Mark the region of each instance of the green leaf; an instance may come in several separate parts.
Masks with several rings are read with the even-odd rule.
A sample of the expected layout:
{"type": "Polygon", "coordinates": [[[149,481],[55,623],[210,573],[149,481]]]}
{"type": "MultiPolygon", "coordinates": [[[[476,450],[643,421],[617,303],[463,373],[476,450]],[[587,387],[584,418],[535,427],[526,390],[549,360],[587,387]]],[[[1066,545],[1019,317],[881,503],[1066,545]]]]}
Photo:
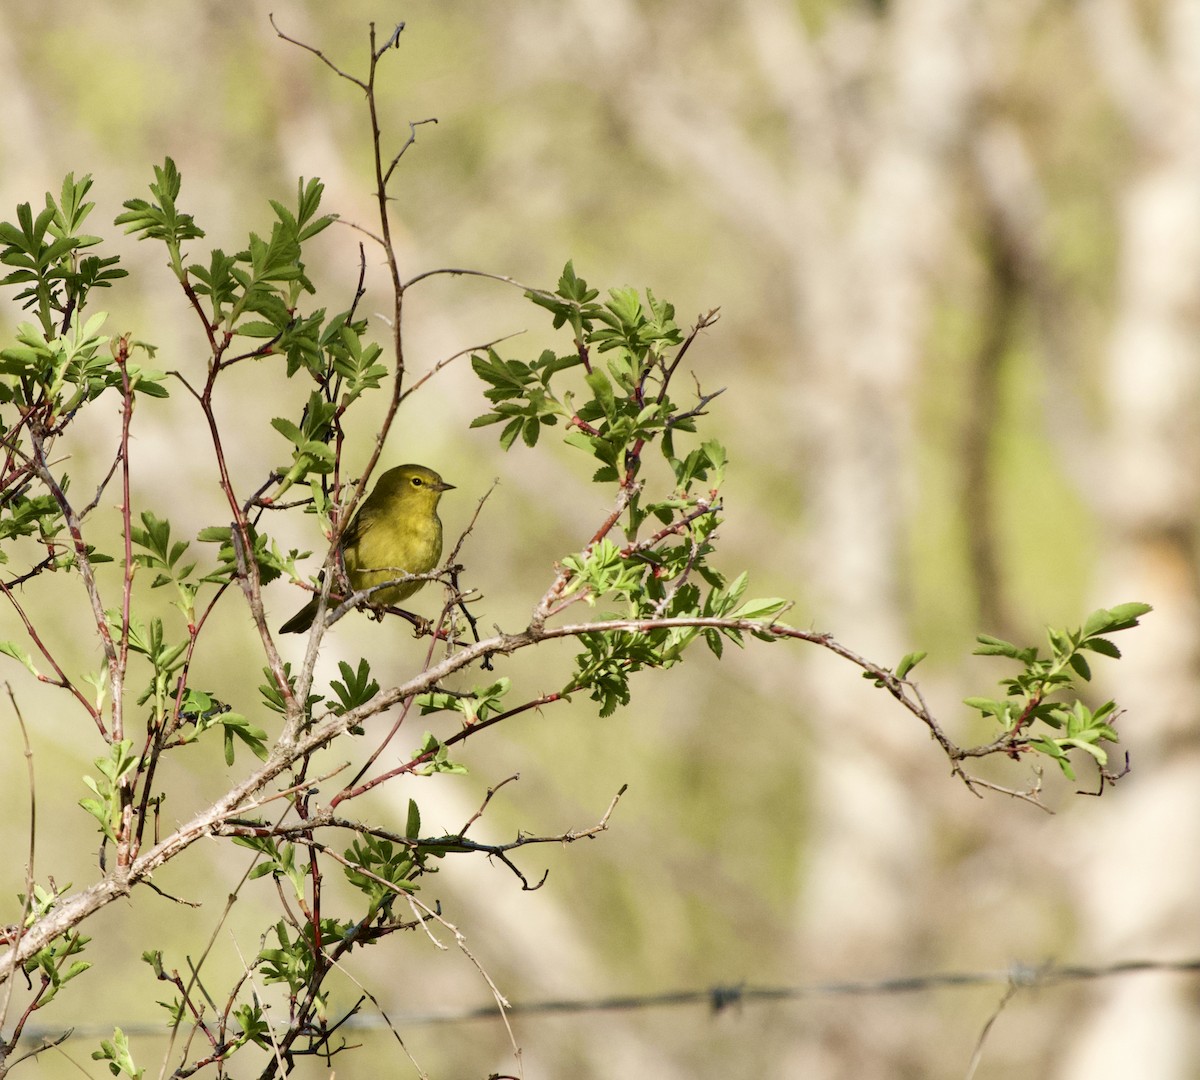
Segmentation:
{"type": "Polygon", "coordinates": [[[423,757],[427,758],[416,770],[417,775],[427,776],[440,773],[465,774],[469,771],[466,766],[449,760],[448,749],[430,732],[426,732],[421,745],[413,754],[413,758],[423,757]]]}
{"type": "Polygon", "coordinates": [[[111,744],[108,757],[95,759],[94,763],[101,775],[99,779],[86,775],[81,780],[98,797],[94,799],[87,798],[80,800],[79,805],[98,821],[104,835],[111,841],[116,842],[116,831],[119,826],[120,814],[119,788],[123,779],[138,766],[139,757],[132,752],[132,740],[127,739],[111,744]]]}
{"type": "Polygon", "coordinates": [[[1070,639],[1069,635],[1053,627],[1047,627],[1046,631],[1048,639],[1056,656],[1061,657],[1068,655],[1073,649],[1073,644],[1070,639]]]}
{"type": "Polygon", "coordinates": [[[339,703],[331,708],[335,715],[341,715],[370,701],[380,691],[380,685],[371,675],[369,663],[365,658],[361,658],[357,670],[344,661],[339,661],[339,670],[342,675],[342,681],[334,680],[330,684],[338,698],[339,703]]]}
{"type": "Polygon", "coordinates": [[[1104,749],[1094,744],[1091,740],[1080,738],[1067,738],[1060,740],[1064,747],[1069,747],[1081,750],[1092,756],[1102,768],[1107,765],[1108,755],[1104,749]]]}
{"type": "Polygon", "coordinates": [[[1080,644],[1080,648],[1090,650],[1118,660],[1122,655],[1118,647],[1107,639],[1102,637],[1094,637],[1083,640],[1080,644]]]}
{"type": "Polygon", "coordinates": [[[914,668],[929,654],[925,651],[917,651],[905,655],[897,666],[895,673],[896,677],[900,679],[905,679],[911,671],[914,668]]]}
{"type": "Polygon", "coordinates": [[[1029,744],[1033,749],[1046,755],[1055,760],[1066,778],[1070,780],[1076,780],[1076,775],[1065,752],[1055,741],[1048,738],[1042,738],[1033,741],[1029,744]]]}
{"type": "Polygon", "coordinates": [[[219,721],[224,731],[224,752],[226,764],[231,766],[234,762],[234,738],[246,745],[259,760],[266,760],[268,753],[266,742],[267,735],[264,730],[250,723],[245,716],[232,711],[221,714],[219,721]]]}
{"type": "Polygon", "coordinates": [[[1000,716],[1006,710],[1006,704],[995,700],[982,697],[968,697],[963,700],[965,705],[986,715],[1000,716]]]}
{"type": "Polygon", "coordinates": [[[1007,641],[985,634],[980,634],[976,639],[979,646],[972,651],[976,655],[996,655],[1005,656],[1019,661],[1027,664],[1036,658],[1037,650],[1032,648],[1021,648],[1007,641]]]}
{"type": "Polygon", "coordinates": [[[271,419],[270,424],[287,439],[294,444],[299,445],[306,441],[305,435],[297,425],[285,418],[277,417],[271,419]]]}
{"type": "Polygon", "coordinates": [[[36,677],[40,677],[40,673],[34,663],[31,654],[19,648],[13,641],[2,641],[0,645],[0,653],[10,656],[19,662],[36,677]]]}
{"type": "Polygon", "coordinates": [[[790,606],[791,602],[783,598],[774,597],[750,600],[731,614],[732,618],[759,619],[774,615],[784,610],[790,606]]]}
{"type": "Polygon", "coordinates": [[[145,1070],[136,1067],[132,1056],[127,1038],[122,1030],[117,1027],[111,1040],[102,1040],[100,1049],[91,1053],[92,1060],[107,1061],[110,1073],[114,1076],[119,1076],[123,1073],[133,1080],[140,1080],[145,1070]]]}
{"type": "Polygon", "coordinates": [[[1070,654],[1069,663],[1073,670],[1082,678],[1086,681],[1090,681],[1092,676],[1090,668],[1084,657],[1077,652],[1070,654]]]}
{"type": "Polygon", "coordinates": [[[614,389],[607,375],[601,370],[597,368],[588,373],[585,378],[604,414],[611,419],[616,416],[616,405],[614,389]]]}
{"type": "Polygon", "coordinates": [[[1083,630],[1084,637],[1091,637],[1098,634],[1114,632],[1136,626],[1140,617],[1152,611],[1151,605],[1138,602],[1128,602],[1109,609],[1100,609],[1092,613],[1086,621],[1083,630]]]}
{"type": "Polygon", "coordinates": [[[203,237],[203,231],[196,226],[191,215],[180,213],[174,203],[181,189],[181,177],[172,159],[167,156],[162,167],[155,166],[155,180],[149,187],[156,201],[152,203],[142,199],[125,200],[126,212],[118,216],[113,223],[126,226],[126,233],[140,233],[139,239],[161,239],[175,252],[183,240],[203,237]]]}
{"type": "Polygon", "coordinates": [[[585,303],[595,299],[598,294],[598,290],[588,289],[586,281],[576,275],[573,265],[573,260],[569,260],[566,264],[558,282],[558,294],[566,299],[574,300],[579,303],[585,303]]]}
{"type": "Polygon", "coordinates": [[[500,438],[500,445],[506,451],[511,448],[516,439],[522,432],[524,428],[524,421],[521,417],[517,417],[509,422],[502,431],[500,438]]]}

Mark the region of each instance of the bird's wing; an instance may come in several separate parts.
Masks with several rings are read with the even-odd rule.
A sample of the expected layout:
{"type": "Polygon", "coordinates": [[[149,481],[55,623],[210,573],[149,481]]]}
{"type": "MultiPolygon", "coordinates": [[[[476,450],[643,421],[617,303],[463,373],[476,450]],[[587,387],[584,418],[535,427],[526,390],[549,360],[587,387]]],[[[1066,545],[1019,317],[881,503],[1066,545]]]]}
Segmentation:
{"type": "Polygon", "coordinates": [[[369,512],[368,507],[364,504],[356,514],[347,527],[341,538],[341,548],[345,550],[357,544],[363,536],[375,523],[377,515],[369,512]]]}

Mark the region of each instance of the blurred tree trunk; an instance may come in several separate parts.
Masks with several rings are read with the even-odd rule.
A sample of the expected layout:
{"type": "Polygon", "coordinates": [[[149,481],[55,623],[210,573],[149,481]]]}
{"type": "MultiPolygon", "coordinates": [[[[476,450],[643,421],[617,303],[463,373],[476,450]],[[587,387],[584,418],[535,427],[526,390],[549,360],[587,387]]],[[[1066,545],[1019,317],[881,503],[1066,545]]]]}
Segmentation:
{"type": "MultiPolygon", "coordinates": [[[[1117,799],[1102,799],[1078,825],[1084,870],[1072,880],[1084,920],[1079,939],[1098,957],[1187,957],[1200,953],[1194,894],[1200,875],[1200,742],[1196,720],[1200,683],[1200,581],[1197,576],[1197,511],[1200,507],[1200,4],[1186,0],[1165,4],[1160,14],[1159,41],[1148,41],[1125,0],[1096,0],[1081,7],[1097,63],[1136,141],[1137,165],[1120,207],[1121,247],[1119,299],[1105,371],[1109,420],[1107,476],[1096,498],[1113,534],[1097,573],[1097,593],[1114,600],[1153,598],[1157,608],[1137,637],[1123,643],[1121,729],[1137,741],[1132,777],[1117,799]]],[[[1153,1076],[1158,1080],[1194,1078],[1200,1054],[1200,1017],[1194,987],[1180,980],[1118,980],[1098,985],[1059,1075],[1068,1080],[1153,1076]]]]}
{"type": "MultiPolygon", "coordinates": [[[[801,448],[807,471],[806,579],[817,623],[889,663],[910,649],[907,549],[915,503],[916,393],[933,298],[931,270],[943,262],[959,197],[958,162],[984,69],[971,61],[974,3],[961,0],[911,0],[894,4],[878,29],[869,107],[852,118],[832,116],[827,139],[857,128],[862,155],[841,171],[837,204],[824,207],[820,233],[795,229],[806,256],[795,262],[798,308],[808,316],[797,329],[808,371],[797,391],[804,403],[801,448]]],[[[844,670],[810,655],[801,676],[812,726],[812,796],[814,827],[797,897],[796,968],[828,977],[847,971],[921,969],[921,943],[904,931],[920,921],[931,873],[933,811],[941,800],[921,800],[904,766],[925,748],[901,725],[888,724],[877,701],[848,689],[844,670]]],[[[864,1041],[852,1011],[793,1042],[778,1076],[866,1077],[899,1075],[931,1031],[903,1011],[889,1010],[864,1041]]],[[[813,168],[807,148],[799,147],[801,169],[813,168]]]]}
{"type": "MultiPolygon", "coordinates": [[[[794,4],[779,0],[752,0],[739,10],[763,100],[738,101],[720,93],[720,80],[706,67],[683,72],[656,60],[655,48],[666,39],[685,55],[692,26],[632,3],[574,6],[572,39],[594,45],[587,84],[605,95],[642,152],[664,169],[693,182],[719,213],[762,245],[762,260],[779,268],[797,358],[784,369],[768,425],[774,453],[798,466],[806,531],[800,544],[783,542],[798,559],[815,623],[872,656],[893,663],[912,646],[908,629],[907,548],[914,513],[916,388],[933,300],[933,271],[943,263],[958,206],[964,150],[986,78],[976,0],[897,0],[880,19],[865,8],[834,11],[820,40],[810,37],[794,4]],[[780,116],[789,139],[776,155],[749,137],[754,113],[766,108],[780,116]]],[[[814,978],[922,968],[921,941],[906,930],[921,923],[929,900],[933,802],[909,782],[903,762],[925,757],[927,747],[906,724],[893,724],[877,694],[822,656],[809,655],[786,674],[790,685],[802,684],[810,733],[812,830],[796,888],[793,968],[814,978]]],[[[924,1061],[931,1028],[893,1010],[864,1039],[853,1011],[818,1029],[805,1028],[781,1045],[774,1076],[895,1077],[899,1063],[924,1061]]],[[[781,493],[780,521],[794,529],[801,509],[781,493]]]]}

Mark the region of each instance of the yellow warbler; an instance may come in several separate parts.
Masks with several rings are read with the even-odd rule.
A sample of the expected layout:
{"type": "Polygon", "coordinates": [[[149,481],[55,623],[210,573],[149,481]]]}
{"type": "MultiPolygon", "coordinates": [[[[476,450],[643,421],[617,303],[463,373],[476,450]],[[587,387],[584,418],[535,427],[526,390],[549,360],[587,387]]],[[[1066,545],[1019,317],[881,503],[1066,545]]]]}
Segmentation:
{"type": "MultiPolygon", "coordinates": [[[[405,574],[423,574],[435,569],[440,558],[443,543],[441,522],[436,509],[443,492],[454,488],[432,470],[418,464],[407,464],[387,470],[361,505],[342,536],[341,547],[350,584],[356,592],[395,579],[405,574]]],[[[397,604],[412,595],[424,585],[424,580],[399,583],[371,594],[371,602],[383,605],[397,604]]],[[[319,603],[316,596],[280,628],[280,633],[302,633],[311,627],[319,603]]]]}

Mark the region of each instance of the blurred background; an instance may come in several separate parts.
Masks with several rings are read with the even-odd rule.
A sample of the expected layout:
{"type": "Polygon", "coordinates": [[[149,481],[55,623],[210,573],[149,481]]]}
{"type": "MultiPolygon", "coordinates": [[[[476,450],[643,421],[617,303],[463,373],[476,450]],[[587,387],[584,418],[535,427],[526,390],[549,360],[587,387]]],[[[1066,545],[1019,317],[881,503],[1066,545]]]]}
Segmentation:
{"type": "MultiPolygon", "coordinates": [[[[836,658],[815,648],[757,645],[635,680],[633,706],[603,720],[586,700],[518,718],[465,747],[471,775],[387,786],[361,812],[400,822],[409,797],[420,802],[427,833],[462,826],[492,785],[517,772],[476,827],[482,840],[591,827],[626,783],[608,832],[592,842],[524,849],[516,861],[543,889],[527,894],[502,866],[458,858],[424,885],[513,1003],[738,985],[782,987],[1028,965],[1200,957],[1200,772],[1196,554],[1200,284],[1200,5],[1193,0],[742,0],[308,2],[81,5],[49,1],[0,7],[0,209],[41,200],[70,171],[95,175],[93,230],[109,237],[133,276],[103,297],[112,330],[156,344],[162,369],[202,371],[204,344],[158,248],[132,242],[108,224],[169,154],[185,177],[181,203],[209,233],[192,258],[270,230],[269,197],[292,203],[299,175],[326,182],[325,210],[372,225],[368,129],[360,92],[273,33],[266,15],[352,73],[365,71],[368,22],[407,26],[381,75],[387,145],[395,149],[424,118],[393,187],[403,273],[468,266],[551,287],[568,257],[594,286],[645,285],[676,304],[681,325],[718,306],[723,316],[688,355],[704,391],[725,387],[709,421],[731,454],[719,567],[751,570],[751,594],[793,597],[792,623],[825,631],[882,665],[922,648],[921,689],[956,740],[977,736],[961,697],[992,692],[1005,667],[968,655],[979,631],[1040,645],[1045,624],[1078,625],[1092,608],[1138,599],[1156,606],[1142,628],[1122,636],[1123,661],[1097,663],[1096,702],[1115,695],[1133,771],[1101,797],[1085,763],[1077,784],[1046,774],[1042,809],[996,794],[974,798],[918,724],[836,658]]],[[[514,1018],[527,1077],[962,1078],[1006,988],[998,984],[914,992],[514,1018]]],[[[485,401],[465,359],[441,371],[397,421],[383,464],[423,460],[456,484],[441,513],[455,537],[495,479],[499,482],[462,554],[484,628],[520,629],[559,557],[583,545],[609,507],[586,459],[571,448],[501,453],[494,429],[468,430],[485,401]]],[[[215,933],[208,988],[217,998],[257,948],[270,885],[254,882],[229,924],[218,915],[249,863],[214,843],[157,882],[198,909],[142,891],[88,925],[97,970],[65,989],[46,1025],[88,1030],[27,1071],[102,1075],[88,1056],[101,1032],[161,1023],[160,989],[136,957],[156,946],[181,970],[215,933]]],[[[976,1077],[1200,1078],[1200,984],[1195,975],[1148,973],[1019,991],[987,1030],[976,1077]]],[[[433,1078],[517,1071],[500,1019],[427,1026],[413,1015],[488,1004],[489,989],[461,952],[414,935],[352,960],[419,1064],[433,1078]]],[[[101,742],[70,703],[23,681],[7,671],[33,735],[39,798],[38,876],[83,886],[96,876],[92,821],[74,806],[101,742]]],[[[505,351],[529,357],[550,341],[540,314],[504,285],[441,276],[409,293],[406,349],[414,375],[459,350],[523,330],[505,351]]],[[[178,389],[168,407],[137,414],[133,458],[138,496],[187,538],[223,514],[198,410],[178,389]]],[[[243,495],[287,454],[266,419],[297,414],[307,389],[243,364],[220,402],[243,495]]],[[[260,676],[250,624],[232,596],[198,666],[200,683],[243,686],[249,712],[260,676]]],[[[424,654],[401,625],[341,622],[321,667],[367,654],[380,678],[400,679],[424,654]]],[[[28,794],[15,726],[6,718],[4,915],[23,886],[28,794]]],[[[94,669],[99,649],[71,623],[78,581],[40,581],[26,592],[74,672],[94,669]]],[[[345,309],[357,280],[358,234],[334,227],[310,246],[319,304],[345,309]]],[[[229,779],[215,747],[170,776],[164,824],[185,819],[229,779]]],[[[364,1050],[296,1075],[416,1075],[387,1031],[358,1031],[364,1050]]],[[[119,418],[115,398],[68,445],[83,491],[109,467],[119,418]]],[[[567,648],[501,666],[527,697],[560,687],[567,648]]],[[[287,544],[318,549],[314,520],[298,513],[274,527],[287,544]]],[[[368,312],[389,310],[379,258],[368,249],[368,312]]],[[[267,598],[279,620],[301,603],[300,591],[280,581],[267,598]]],[[[140,1032],[134,1054],[155,1072],[166,1040],[140,1032]]],[[[1034,782],[1026,762],[985,772],[1006,787],[1034,782]]],[[[370,405],[347,458],[357,468],[370,453],[370,405]]],[[[20,317],[10,304],[0,314],[6,340],[20,317]]],[[[21,636],[6,609],[0,639],[21,636]]],[[[347,980],[334,1007],[358,998],[347,980]]]]}

